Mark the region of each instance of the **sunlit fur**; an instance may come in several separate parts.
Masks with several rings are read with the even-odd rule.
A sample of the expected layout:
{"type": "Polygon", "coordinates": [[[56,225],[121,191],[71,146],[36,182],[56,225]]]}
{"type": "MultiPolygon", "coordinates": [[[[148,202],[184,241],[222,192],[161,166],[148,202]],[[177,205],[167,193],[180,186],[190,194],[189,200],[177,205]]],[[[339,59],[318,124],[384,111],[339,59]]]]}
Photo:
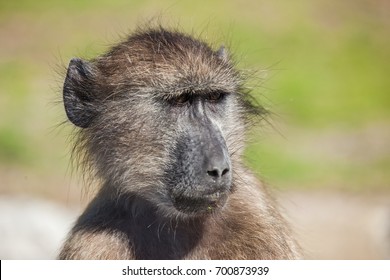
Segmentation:
{"type": "MultiPolygon", "coordinates": [[[[74,226],[59,256],[62,259],[291,259],[300,257],[298,248],[287,225],[263,185],[254,178],[241,161],[247,129],[263,116],[265,110],[258,106],[254,106],[250,96],[244,89],[245,81],[224,49],[214,50],[202,41],[179,32],[156,28],[139,30],[101,56],[88,62],[79,61],[83,71],[69,71],[64,87],[64,100],[68,116],[72,122],[81,127],[75,140],[74,156],[83,168],[83,172],[96,179],[101,189],[74,226]],[[172,191],[176,186],[170,185],[176,175],[170,171],[176,160],[175,148],[184,134],[192,129],[187,120],[192,106],[188,102],[181,106],[180,100],[187,100],[186,95],[204,101],[198,110],[221,135],[226,143],[231,165],[232,180],[227,199],[206,210],[187,213],[176,209],[172,203],[172,191]],[[207,95],[214,92],[224,92],[223,98],[217,102],[207,101],[207,95]]],[[[198,180],[185,173],[188,188],[198,187],[191,185],[198,180]]]]}

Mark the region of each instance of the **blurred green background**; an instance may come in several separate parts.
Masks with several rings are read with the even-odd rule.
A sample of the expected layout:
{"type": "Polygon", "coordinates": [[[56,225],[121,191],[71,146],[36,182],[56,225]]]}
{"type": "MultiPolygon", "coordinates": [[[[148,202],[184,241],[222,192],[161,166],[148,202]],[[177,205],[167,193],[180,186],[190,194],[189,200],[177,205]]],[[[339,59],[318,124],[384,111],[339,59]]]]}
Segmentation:
{"type": "Polygon", "coordinates": [[[80,200],[80,184],[69,163],[69,139],[72,129],[70,125],[59,125],[66,119],[61,102],[61,88],[67,63],[74,56],[90,58],[104,51],[139,24],[158,22],[198,34],[215,45],[226,44],[242,69],[258,70],[249,84],[258,100],[273,112],[269,123],[254,131],[246,155],[247,163],[269,184],[280,189],[329,189],[355,191],[380,192],[389,190],[390,171],[390,2],[383,0],[361,0],[329,1],[325,0],[269,1],[262,0],[206,1],[173,1],[97,0],[93,1],[27,0],[10,1],[0,0],[0,193],[16,193],[31,194],[71,202],[80,200]]]}

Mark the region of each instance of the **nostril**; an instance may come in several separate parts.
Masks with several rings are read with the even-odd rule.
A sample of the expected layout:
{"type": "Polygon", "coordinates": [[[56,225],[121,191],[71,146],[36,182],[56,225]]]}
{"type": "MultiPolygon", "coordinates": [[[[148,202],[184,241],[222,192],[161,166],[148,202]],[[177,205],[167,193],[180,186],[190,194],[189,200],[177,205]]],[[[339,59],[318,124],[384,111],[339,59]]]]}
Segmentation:
{"type": "Polygon", "coordinates": [[[217,178],[224,176],[227,172],[228,174],[229,169],[227,168],[225,168],[222,172],[217,168],[216,168],[212,170],[208,170],[207,173],[210,176],[216,178],[217,178]]]}
{"type": "Polygon", "coordinates": [[[227,168],[222,171],[222,176],[224,176],[227,172],[228,174],[229,169],[227,168]]]}
{"type": "Polygon", "coordinates": [[[212,177],[218,178],[219,177],[219,173],[217,169],[213,169],[215,170],[207,171],[207,174],[212,177]]]}

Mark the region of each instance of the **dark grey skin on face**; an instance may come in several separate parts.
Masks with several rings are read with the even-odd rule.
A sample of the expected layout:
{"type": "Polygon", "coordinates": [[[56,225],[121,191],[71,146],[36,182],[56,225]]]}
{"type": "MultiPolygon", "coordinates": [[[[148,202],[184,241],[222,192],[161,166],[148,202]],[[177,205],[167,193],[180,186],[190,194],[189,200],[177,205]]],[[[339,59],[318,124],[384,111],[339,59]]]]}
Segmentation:
{"type": "Polygon", "coordinates": [[[300,256],[299,249],[292,237],[290,229],[277,210],[275,204],[264,187],[244,166],[241,161],[247,127],[254,124],[253,120],[262,116],[263,110],[249,102],[250,96],[242,91],[242,75],[235,68],[224,48],[215,51],[203,42],[183,33],[156,28],[136,32],[101,56],[89,61],[76,58],[70,61],[63,89],[63,99],[68,119],[79,128],[75,141],[74,156],[90,176],[100,183],[99,190],[71,231],[59,255],[59,259],[292,259],[300,256]]]}
{"type": "MultiPolygon", "coordinates": [[[[210,102],[201,98],[194,98],[188,105],[185,121],[189,125],[185,132],[179,137],[173,153],[174,163],[167,173],[171,175],[167,185],[172,186],[171,193],[174,206],[180,211],[187,213],[197,213],[214,210],[214,208],[223,206],[225,202],[232,185],[231,166],[229,155],[225,141],[220,130],[211,120],[207,115],[207,109],[204,103],[210,102]]],[[[221,106],[222,96],[218,100],[213,100],[213,106],[221,106]]]]}

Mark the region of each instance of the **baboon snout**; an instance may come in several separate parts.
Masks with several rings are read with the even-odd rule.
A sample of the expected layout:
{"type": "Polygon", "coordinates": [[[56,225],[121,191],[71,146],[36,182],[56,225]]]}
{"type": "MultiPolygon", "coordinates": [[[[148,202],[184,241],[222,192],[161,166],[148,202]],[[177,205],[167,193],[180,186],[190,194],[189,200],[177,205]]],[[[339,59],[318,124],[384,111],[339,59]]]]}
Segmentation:
{"type": "Polygon", "coordinates": [[[204,173],[207,181],[213,183],[219,184],[230,185],[231,176],[230,171],[231,167],[230,164],[230,160],[225,150],[224,144],[222,147],[218,147],[218,149],[213,149],[204,155],[206,160],[205,173],[204,173]]]}
{"type": "Polygon", "coordinates": [[[193,130],[189,130],[184,137],[179,140],[173,154],[175,159],[171,170],[168,172],[170,179],[169,183],[171,187],[170,192],[174,205],[179,211],[187,213],[207,213],[223,206],[227,200],[232,184],[232,168],[229,154],[227,146],[221,132],[216,128],[211,125],[209,126],[197,127],[193,130]]]}

